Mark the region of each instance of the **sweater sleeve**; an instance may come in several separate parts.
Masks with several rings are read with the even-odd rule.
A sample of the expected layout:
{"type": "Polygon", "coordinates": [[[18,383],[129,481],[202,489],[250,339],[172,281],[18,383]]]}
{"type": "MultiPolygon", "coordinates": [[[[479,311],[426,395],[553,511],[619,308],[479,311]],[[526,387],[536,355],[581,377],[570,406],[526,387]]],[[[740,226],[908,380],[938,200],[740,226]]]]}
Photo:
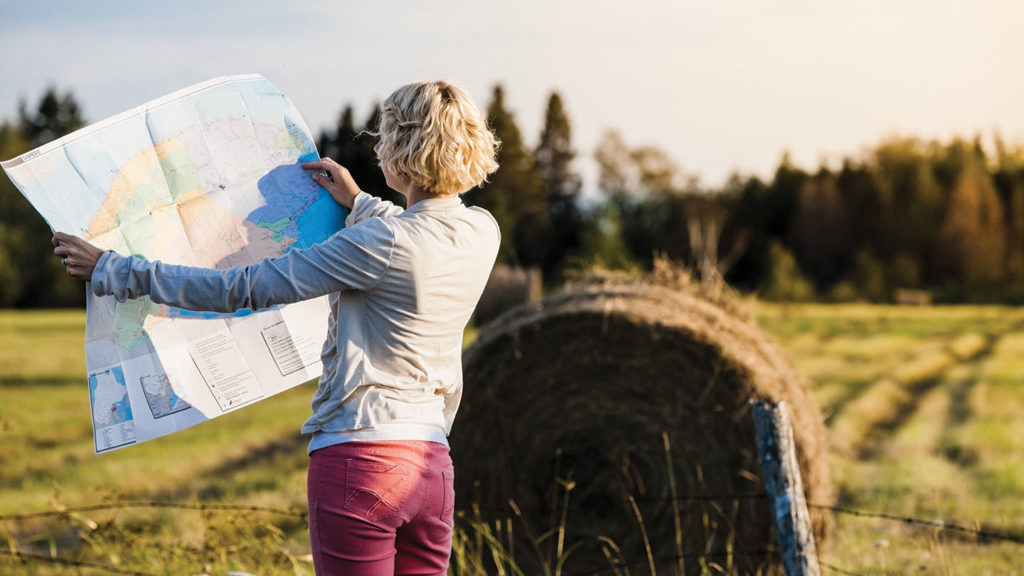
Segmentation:
{"type": "Polygon", "coordinates": [[[360,192],[354,200],[352,209],[346,219],[346,226],[353,226],[370,218],[376,217],[395,216],[404,212],[404,209],[380,198],[364,192],[360,192]]]}
{"type": "Polygon", "coordinates": [[[305,249],[290,251],[283,256],[242,267],[226,269],[212,269],[174,265],[106,252],[98,261],[91,278],[92,292],[98,296],[111,295],[120,302],[148,295],[155,302],[189,310],[228,313],[243,309],[255,310],[304,300],[347,289],[366,291],[373,288],[387,272],[394,244],[394,233],[384,220],[374,219],[361,225],[343,229],[323,242],[305,249]]]}

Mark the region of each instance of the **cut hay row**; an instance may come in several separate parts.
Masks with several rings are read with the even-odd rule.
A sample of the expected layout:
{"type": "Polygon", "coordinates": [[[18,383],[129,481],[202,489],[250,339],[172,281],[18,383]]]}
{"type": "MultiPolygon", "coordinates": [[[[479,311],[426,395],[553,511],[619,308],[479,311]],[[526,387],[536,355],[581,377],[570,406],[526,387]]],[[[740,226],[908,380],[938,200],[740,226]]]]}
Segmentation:
{"type": "Polygon", "coordinates": [[[846,404],[840,406],[829,428],[830,447],[835,451],[846,456],[864,459],[873,457],[880,444],[914,414],[920,404],[921,398],[959,366],[975,365],[991,354],[1001,335],[995,334],[985,337],[975,333],[966,333],[934,347],[926,347],[921,354],[895,367],[889,377],[883,378],[863,388],[861,392],[848,398],[846,404]]]}

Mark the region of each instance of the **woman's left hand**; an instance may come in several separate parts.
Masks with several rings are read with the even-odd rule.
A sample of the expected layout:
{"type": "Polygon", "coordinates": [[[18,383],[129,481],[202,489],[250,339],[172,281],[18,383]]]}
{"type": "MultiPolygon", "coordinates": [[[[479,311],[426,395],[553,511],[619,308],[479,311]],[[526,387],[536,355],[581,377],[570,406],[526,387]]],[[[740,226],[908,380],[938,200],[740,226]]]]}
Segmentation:
{"type": "Polygon", "coordinates": [[[78,237],[60,232],[56,232],[51,240],[54,247],[54,254],[61,257],[61,263],[66,266],[67,274],[72,277],[85,281],[90,281],[94,269],[103,251],[78,237]]]}
{"type": "Polygon", "coordinates": [[[303,169],[313,172],[312,177],[317,184],[326,189],[333,198],[341,205],[351,210],[353,206],[355,197],[359,194],[360,190],[347,169],[329,158],[323,158],[318,161],[306,162],[301,165],[303,169]]]}

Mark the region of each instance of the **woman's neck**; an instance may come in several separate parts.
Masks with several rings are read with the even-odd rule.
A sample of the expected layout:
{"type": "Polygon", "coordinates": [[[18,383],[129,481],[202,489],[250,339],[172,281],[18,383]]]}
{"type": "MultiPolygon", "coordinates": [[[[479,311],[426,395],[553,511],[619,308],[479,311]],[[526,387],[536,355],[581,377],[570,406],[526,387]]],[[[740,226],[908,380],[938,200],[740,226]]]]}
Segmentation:
{"type": "Polygon", "coordinates": [[[432,198],[450,198],[456,196],[455,194],[442,195],[432,194],[426,192],[416,186],[412,185],[407,190],[403,192],[407,200],[407,208],[411,207],[422,200],[432,198]]]}

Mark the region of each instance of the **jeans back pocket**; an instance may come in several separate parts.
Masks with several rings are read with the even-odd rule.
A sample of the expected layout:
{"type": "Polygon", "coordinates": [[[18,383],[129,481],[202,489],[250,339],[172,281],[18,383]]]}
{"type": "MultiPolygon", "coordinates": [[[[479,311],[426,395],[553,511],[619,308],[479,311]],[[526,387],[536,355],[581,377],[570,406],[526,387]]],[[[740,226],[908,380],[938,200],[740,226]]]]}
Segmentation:
{"type": "Polygon", "coordinates": [[[366,461],[354,459],[346,459],[346,478],[345,509],[372,521],[384,520],[399,515],[410,491],[410,470],[408,465],[366,461]]]}

